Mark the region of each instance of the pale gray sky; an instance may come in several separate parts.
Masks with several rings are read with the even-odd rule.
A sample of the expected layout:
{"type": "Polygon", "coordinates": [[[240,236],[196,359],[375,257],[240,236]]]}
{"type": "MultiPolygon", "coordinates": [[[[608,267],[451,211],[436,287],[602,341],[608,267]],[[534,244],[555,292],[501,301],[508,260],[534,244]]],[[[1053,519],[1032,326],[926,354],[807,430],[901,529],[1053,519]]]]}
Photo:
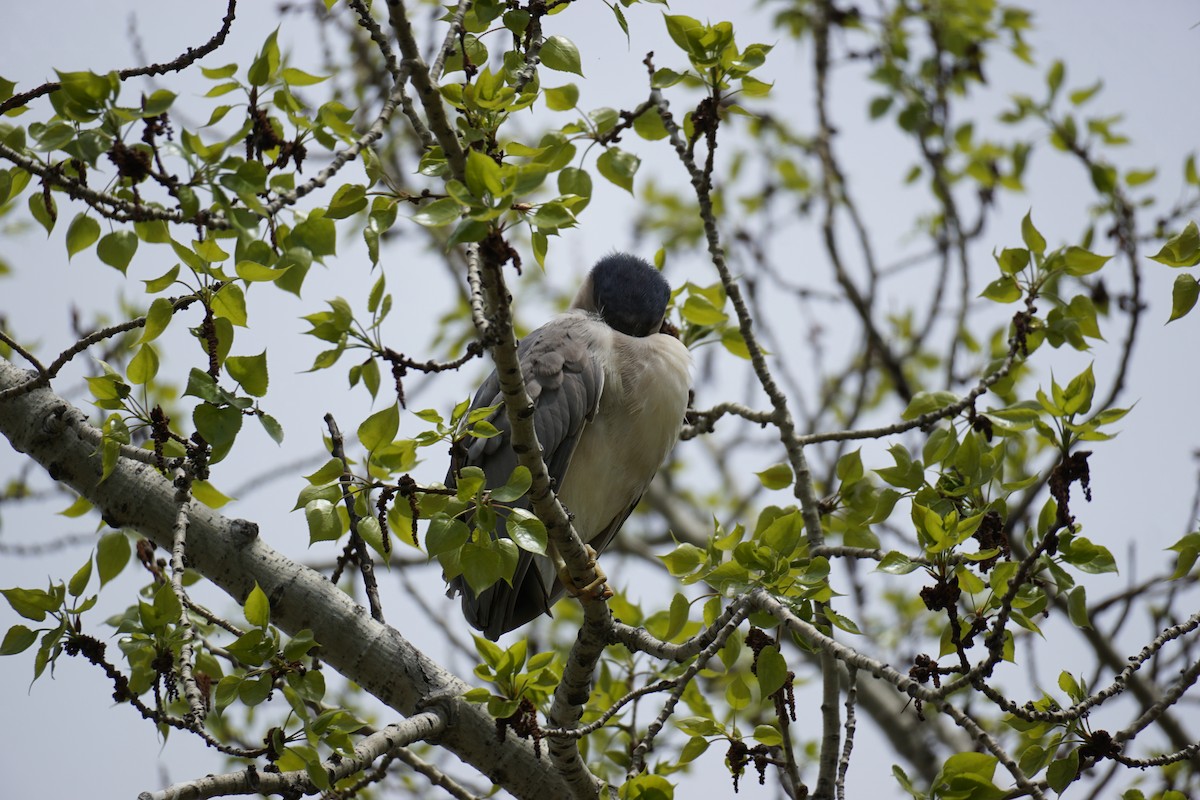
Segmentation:
{"type": "MultiPolygon", "coordinates": [[[[161,749],[154,731],[127,707],[111,708],[111,688],[98,670],[77,659],[64,658],[55,680],[43,679],[25,692],[31,671],[30,652],[0,660],[4,725],[0,732],[0,766],[7,796],[122,798],[225,767],[190,737],[176,733],[161,749]]],[[[1040,59],[1064,58],[1072,88],[1103,78],[1106,88],[1094,105],[1126,115],[1122,128],[1134,143],[1116,156],[1123,167],[1159,166],[1156,195],[1170,201],[1180,188],[1182,159],[1197,145],[1200,112],[1190,87],[1200,72],[1200,8],[1184,0],[1143,4],[1111,0],[1063,0],[1036,4],[1038,30],[1030,38],[1040,59]]],[[[1174,271],[1148,261],[1143,265],[1148,303],[1131,397],[1141,399],[1092,475],[1097,503],[1077,511],[1092,535],[1124,558],[1124,541],[1138,542],[1141,575],[1149,574],[1161,560],[1161,549],[1182,534],[1195,477],[1197,371],[1179,342],[1196,339],[1195,317],[1164,328],[1174,271]],[[1144,525],[1147,509],[1156,509],[1156,526],[1144,525]]],[[[135,12],[150,58],[161,61],[208,38],[220,18],[221,3],[67,2],[52,7],[10,2],[0,74],[25,88],[53,75],[52,68],[104,70],[134,64],[126,33],[129,15],[135,12]]],[[[16,274],[0,281],[0,309],[23,340],[37,339],[42,354],[57,352],[69,343],[68,306],[115,310],[121,276],[84,254],[66,263],[62,222],[48,243],[38,231],[0,243],[16,274]]],[[[898,186],[913,156],[884,126],[867,124],[864,111],[869,94],[857,81],[838,79],[834,112],[841,135],[838,144],[877,244],[884,252],[902,253],[913,217],[898,186]]],[[[606,8],[599,5],[549,19],[550,30],[572,37],[584,55],[581,107],[630,106],[645,85],[641,55],[655,49],[661,67],[673,59],[655,6],[628,10],[633,41],[629,46],[606,8]]],[[[344,369],[304,376],[316,348],[271,348],[272,381],[295,387],[286,401],[273,391],[267,406],[284,424],[288,438],[279,455],[264,435],[256,445],[268,449],[262,460],[300,458],[319,450],[323,411],[333,409],[346,429],[370,412],[364,397],[344,392],[344,369]]],[[[1086,179],[1072,164],[1052,164],[1044,154],[1031,164],[1026,196],[1006,197],[985,238],[985,251],[1019,243],[1019,220],[1029,208],[1052,245],[1076,239],[1085,222],[1086,179]]],[[[627,224],[628,196],[598,179],[596,196],[579,231],[568,232],[551,246],[552,278],[566,287],[596,255],[632,243],[627,224]]],[[[319,309],[324,296],[366,294],[365,258],[344,258],[327,271],[315,269],[303,300],[273,299],[271,309],[251,307],[251,313],[271,314],[278,324],[239,337],[237,352],[255,353],[306,327],[298,318],[319,309]]],[[[299,485],[283,482],[229,512],[258,521],[272,545],[303,556],[306,536],[300,517],[287,514],[299,485]]],[[[266,33],[278,23],[274,3],[243,3],[228,45],[204,64],[249,63],[266,33]]],[[[31,585],[70,574],[87,556],[80,548],[37,560],[0,557],[0,586],[31,585]]],[[[808,56],[783,41],[769,58],[762,78],[777,81],[777,93],[796,93],[798,114],[807,114],[808,56]]],[[[997,111],[1012,92],[1040,92],[1044,75],[1001,57],[990,67],[988,93],[976,101],[980,110],[997,111]]],[[[860,725],[849,794],[872,787],[891,793],[890,756],[871,757],[876,744],[860,725]]],[[[29,543],[85,528],[62,518],[12,513],[5,508],[3,541],[29,543]]],[[[663,150],[629,137],[624,141],[644,156],[639,182],[649,173],[680,183],[681,172],[663,150]]],[[[764,16],[738,10],[738,42],[779,41],[764,16]]],[[[282,25],[281,42],[298,54],[315,47],[309,21],[293,16],[282,25]]],[[[728,780],[705,769],[702,780],[684,778],[687,797],[728,797],[728,780]]],[[[427,340],[430,321],[393,312],[394,336],[419,346],[427,340]]],[[[717,20],[739,4],[676,0],[672,11],[717,20]]],[[[384,255],[393,287],[413,273],[412,256],[392,249],[384,255]]],[[[476,375],[463,375],[438,387],[429,404],[466,396],[476,375]]],[[[111,611],[129,601],[125,591],[142,580],[132,566],[104,597],[111,611]]],[[[698,259],[672,265],[671,280],[714,281],[698,259]]],[[[445,643],[431,631],[401,630],[437,658],[448,655],[445,643]]],[[[129,273],[138,280],[156,276],[169,267],[140,254],[129,273]]],[[[817,247],[816,230],[806,221],[788,247],[800,254],[817,247]]],[[[1085,361],[1055,353],[1055,374],[1074,374],[1085,361]]],[[[5,445],[0,448],[0,476],[6,476],[21,462],[5,445]]],[[[1108,370],[1115,342],[1097,347],[1098,376],[1108,370]]],[[[1127,575],[1096,580],[1097,594],[1123,584],[1127,575]]],[[[448,298],[449,288],[436,269],[430,292],[448,298]]],[[[743,782],[742,797],[769,797],[749,779],[743,782]]],[[[455,615],[458,611],[432,587],[426,595],[455,615]]],[[[18,620],[0,605],[0,631],[18,620]]],[[[445,465],[429,463],[427,480],[439,479],[445,465]]],[[[545,85],[566,83],[566,75],[546,75],[545,85]]],[[[224,489],[240,482],[233,476],[218,479],[224,489]]],[[[177,105],[186,110],[190,99],[183,92],[177,105]]]]}

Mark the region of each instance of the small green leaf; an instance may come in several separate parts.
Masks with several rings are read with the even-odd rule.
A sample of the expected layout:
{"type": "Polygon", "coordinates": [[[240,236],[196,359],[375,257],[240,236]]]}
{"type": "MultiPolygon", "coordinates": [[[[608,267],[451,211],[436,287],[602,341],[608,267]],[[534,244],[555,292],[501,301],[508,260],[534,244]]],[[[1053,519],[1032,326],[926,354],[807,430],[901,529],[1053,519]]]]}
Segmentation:
{"type": "Polygon", "coordinates": [[[1194,277],[1189,274],[1179,274],[1174,282],[1172,292],[1172,310],[1168,322],[1181,318],[1190,312],[1195,305],[1200,294],[1200,282],[1194,277]]]}
{"type": "Polygon", "coordinates": [[[176,264],[167,272],[158,278],[142,281],[146,286],[147,293],[154,294],[162,291],[170,287],[176,280],[180,271],[180,265],[176,264]]]}
{"type": "Polygon", "coordinates": [[[580,54],[575,44],[565,37],[558,35],[547,38],[543,44],[540,55],[542,64],[551,69],[558,71],[573,73],[583,77],[580,54]]]}
{"type": "Polygon", "coordinates": [[[1011,275],[1021,271],[1027,267],[1030,259],[1030,255],[1028,250],[1017,248],[1005,248],[1000,255],[996,257],[1001,270],[1005,275],[1011,275]]]}
{"type": "Polygon", "coordinates": [[[278,28],[267,37],[260,53],[255,59],[248,71],[247,78],[253,86],[263,86],[273,80],[278,71],[280,64],[280,52],[277,42],[278,28]]]}
{"type": "Polygon", "coordinates": [[[431,519],[425,541],[426,549],[430,557],[457,550],[465,544],[470,536],[470,530],[464,522],[456,518],[452,518],[442,514],[438,514],[431,519]]]}
{"type": "Polygon", "coordinates": [[[399,412],[397,404],[393,404],[371,415],[358,427],[358,437],[361,444],[369,451],[373,451],[384,445],[390,444],[395,438],[398,431],[399,421],[399,412]]]}
{"type": "Polygon", "coordinates": [[[23,652],[37,640],[37,632],[19,624],[8,629],[0,646],[0,656],[17,654],[23,652]]]}
{"type": "Polygon", "coordinates": [[[771,490],[777,490],[785,488],[791,485],[793,480],[793,474],[790,466],[782,463],[774,465],[763,471],[755,473],[764,487],[771,490]]]}
{"type": "Polygon", "coordinates": [[[1091,628],[1087,606],[1086,591],[1084,585],[1078,585],[1068,593],[1068,608],[1070,621],[1078,628],[1091,628]]]}
{"type": "Polygon", "coordinates": [[[573,82],[560,87],[546,87],[542,90],[548,109],[556,111],[566,111],[574,108],[578,105],[579,93],[578,87],[573,82]]]}
{"type": "Polygon", "coordinates": [[[224,285],[212,298],[211,304],[214,314],[219,318],[228,319],[230,323],[236,326],[246,327],[248,318],[244,292],[239,284],[234,283],[224,285]]]}
{"type": "Polygon", "coordinates": [[[142,335],[139,339],[139,343],[144,344],[154,340],[164,331],[173,317],[174,309],[173,303],[169,299],[160,297],[153,301],[147,313],[142,335]]]}
{"type": "Polygon", "coordinates": [[[124,275],[130,262],[138,247],[138,238],[132,231],[123,230],[110,233],[101,238],[97,247],[97,255],[104,264],[114,267],[124,275]]]}
{"type": "Polygon", "coordinates": [[[527,510],[519,508],[512,508],[505,524],[507,535],[523,550],[540,555],[545,555],[548,539],[547,531],[544,524],[537,517],[527,510]]]}
{"type": "Polygon", "coordinates": [[[304,508],[305,516],[309,531],[310,544],[322,541],[328,541],[337,540],[342,534],[341,520],[336,508],[332,502],[323,498],[318,498],[307,503],[304,508]]]}
{"type": "Polygon", "coordinates": [[[232,356],[227,358],[224,365],[232,378],[239,383],[244,391],[255,397],[261,397],[266,394],[269,380],[268,375],[266,353],[265,349],[261,354],[253,356],[232,356]]]}
{"type": "Polygon", "coordinates": [[[611,146],[597,158],[597,168],[605,179],[633,194],[633,179],[640,165],[640,159],[634,155],[621,150],[615,146],[611,146]]]}
{"type": "Polygon", "coordinates": [[[1073,246],[1067,248],[1063,253],[1066,272],[1074,276],[1081,276],[1093,273],[1098,270],[1111,259],[1111,256],[1103,256],[1092,253],[1082,248],[1073,246]]]}
{"type": "Polygon", "coordinates": [[[1046,241],[1031,220],[1031,211],[1026,214],[1021,223],[1022,237],[1029,250],[1038,255],[1043,255],[1046,247],[1046,241]]]}
{"type": "Polygon", "coordinates": [[[52,232],[57,220],[57,206],[53,196],[46,193],[36,192],[29,196],[28,205],[31,214],[38,223],[42,225],[48,235],[52,232]]]}
{"type": "Polygon", "coordinates": [[[1051,788],[1061,795],[1064,790],[1078,777],[1079,769],[1079,750],[1075,749],[1066,757],[1052,762],[1046,771],[1046,779],[1051,788]]]}
{"type": "Polygon", "coordinates": [[[286,269],[272,268],[250,260],[238,261],[235,267],[236,274],[243,280],[250,282],[273,281],[287,273],[286,269]]]}
{"type": "Polygon", "coordinates": [[[519,464],[513,471],[505,485],[491,492],[492,500],[504,503],[510,503],[520,498],[528,491],[532,484],[532,478],[529,469],[519,464]]]}
{"type": "Polygon", "coordinates": [[[1171,267],[1189,267],[1200,263],[1200,229],[1194,221],[1187,223],[1183,231],[1169,239],[1152,259],[1171,267]]]}
{"type": "Polygon", "coordinates": [[[916,394],[902,414],[902,420],[912,420],[925,414],[930,413],[957,403],[960,399],[957,395],[951,392],[941,391],[927,392],[923,391],[916,394]]]}
{"type": "Polygon", "coordinates": [[[73,575],[68,584],[68,592],[73,597],[78,597],[83,594],[91,577],[93,565],[91,557],[89,557],[85,564],[73,575]]]}
{"type": "Polygon", "coordinates": [[[192,487],[192,495],[197,500],[210,508],[220,508],[232,500],[232,499],[220,491],[208,481],[204,480],[198,480],[193,482],[192,487]]]}
{"type": "Polygon", "coordinates": [[[92,509],[92,505],[84,496],[79,496],[69,507],[58,513],[64,517],[75,518],[82,516],[92,509]]]}
{"type": "Polygon", "coordinates": [[[412,217],[413,221],[426,227],[442,227],[456,221],[460,218],[462,209],[458,202],[452,198],[442,198],[426,205],[412,217]]]}
{"type": "Polygon", "coordinates": [[[284,438],[284,431],[280,423],[271,415],[261,412],[258,416],[260,423],[272,440],[281,445],[284,438]]]}
{"type": "Polygon", "coordinates": [[[785,685],[788,671],[786,662],[776,646],[768,645],[759,653],[756,670],[761,693],[764,698],[771,696],[785,685]]]}
{"type": "Polygon", "coordinates": [[[132,385],[144,385],[153,380],[159,369],[159,358],[153,344],[142,344],[128,365],[127,376],[132,385]]]}
{"type": "Polygon", "coordinates": [[[90,246],[98,240],[100,235],[100,224],[93,218],[81,212],[74,219],[67,230],[66,243],[69,260],[74,255],[90,246]]]}
{"type": "Polygon", "coordinates": [[[328,79],[329,76],[321,76],[313,75],[299,69],[290,67],[282,70],[281,75],[285,83],[295,86],[306,86],[318,84],[328,79]]]}
{"type": "Polygon", "coordinates": [[[213,448],[226,451],[233,442],[241,428],[243,416],[240,410],[231,406],[218,407],[209,403],[202,403],[193,410],[193,422],[197,430],[213,448]]]}
{"type": "Polygon", "coordinates": [[[981,293],[982,297],[1001,303],[1012,303],[1020,299],[1022,295],[1021,289],[1012,275],[1005,275],[989,283],[981,293]]]}
{"type": "Polygon", "coordinates": [[[244,614],[247,621],[257,627],[264,628],[270,623],[270,603],[266,595],[256,582],[244,604],[244,614]]]}

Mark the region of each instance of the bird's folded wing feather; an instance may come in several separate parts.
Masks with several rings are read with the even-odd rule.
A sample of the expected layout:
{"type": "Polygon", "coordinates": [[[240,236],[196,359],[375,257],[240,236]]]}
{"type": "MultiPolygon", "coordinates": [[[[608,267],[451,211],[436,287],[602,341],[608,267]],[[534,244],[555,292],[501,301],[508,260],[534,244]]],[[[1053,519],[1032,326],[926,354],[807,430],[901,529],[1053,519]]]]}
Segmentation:
{"type": "MultiPolygon", "coordinates": [[[[583,429],[596,412],[604,384],[604,369],[597,358],[596,335],[602,335],[601,324],[580,313],[568,313],[555,318],[533,332],[520,343],[518,354],[528,394],[534,405],[534,425],[550,477],[556,488],[561,486],[583,429]]],[[[554,572],[547,558],[536,557],[546,565],[535,565],[533,555],[522,550],[511,587],[503,581],[475,596],[461,576],[451,581],[451,589],[462,592],[464,612],[469,622],[493,639],[549,610],[554,572]]],[[[457,470],[465,466],[479,466],[484,472],[489,489],[504,485],[519,462],[511,444],[511,429],[503,403],[498,376],[493,372],[480,388],[472,403],[472,409],[501,405],[488,419],[501,432],[497,436],[471,441],[454,461],[446,485],[455,486],[457,470]]],[[[496,533],[503,536],[505,515],[501,515],[496,533]]],[[[528,508],[527,498],[516,504],[528,508]]]]}

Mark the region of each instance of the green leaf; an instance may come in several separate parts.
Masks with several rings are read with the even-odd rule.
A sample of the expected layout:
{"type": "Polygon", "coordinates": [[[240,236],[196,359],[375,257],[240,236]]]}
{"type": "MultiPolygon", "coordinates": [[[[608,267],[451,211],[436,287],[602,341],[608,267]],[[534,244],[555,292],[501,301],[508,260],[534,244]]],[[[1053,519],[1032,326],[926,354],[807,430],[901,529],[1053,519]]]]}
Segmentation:
{"type": "Polygon", "coordinates": [[[1005,275],[989,283],[979,296],[1001,303],[1012,303],[1020,299],[1022,295],[1022,290],[1012,275],[1005,275]]]}
{"type": "Polygon", "coordinates": [[[996,258],[1002,272],[1006,275],[1011,275],[1021,271],[1027,267],[1030,259],[1030,255],[1028,250],[1017,248],[1005,248],[996,258]]]}
{"type": "Polygon", "coordinates": [[[256,282],[273,281],[287,273],[287,269],[272,268],[250,260],[238,261],[235,267],[235,271],[239,278],[248,282],[256,282]]]}
{"type": "Polygon", "coordinates": [[[482,199],[487,195],[500,196],[504,194],[504,187],[501,171],[501,166],[492,158],[476,150],[468,151],[464,177],[469,190],[474,197],[482,199]]]}
{"type": "Polygon", "coordinates": [[[1070,246],[1063,253],[1066,272],[1072,276],[1081,276],[1090,274],[1098,270],[1113,257],[1103,256],[1092,253],[1080,247],[1070,246]]]}
{"type": "Polygon", "coordinates": [[[22,652],[35,642],[37,638],[37,632],[19,624],[8,629],[0,646],[0,656],[17,654],[22,652]]]}
{"type": "Polygon", "coordinates": [[[1026,214],[1021,223],[1022,237],[1028,249],[1039,256],[1044,254],[1046,246],[1046,241],[1031,220],[1031,211],[1026,214]]]}
{"type": "Polygon", "coordinates": [[[1064,758],[1053,761],[1047,769],[1046,774],[1046,779],[1051,788],[1060,794],[1077,778],[1079,770],[1079,749],[1074,749],[1069,755],[1064,758]]]}
{"type": "Polygon", "coordinates": [[[1056,95],[1060,88],[1064,79],[1065,69],[1063,62],[1057,59],[1051,66],[1048,72],[1047,81],[1051,97],[1052,98],[1056,95]]]}
{"type": "Polygon", "coordinates": [[[159,358],[152,344],[142,344],[128,365],[127,376],[132,385],[144,385],[153,380],[159,370],[159,358]]]}
{"type": "Polygon", "coordinates": [[[100,233],[100,224],[93,218],[81,212],[74,219],[69,226],[66,237],[66,245],[69,259],[79,252],[89,247],[99,239],[100,233]]]}
{"type": "Polygon", "coordinates": [[[556,111],[566,111],[574,108],[578,105],[579,93],[578,87],[573,82],[560,87],[546,87],[542,90],[548,109],[556,111]]]}
{"type": "Polygon", "coordinates": [[[1179,274],[1174,282],[1172,292],[1172,310],[1168,322],[1181,318],[1190,312],[1195,305],[1200,294],[1200,282],[1189,274],[1179,274]]]}
{"type": "Polygon", "coordinates": [[[81,567],[72,577],[68,584],[68,592],[73,597],[78,597],[83,594],[91,577],[93,565],[91,557],[86,561],[81,567]]]}
{"type": "Polygon", "coordinates": [[[776,646],[768,645],[759,653],[756,670],[761,693],[764,698],[769,697],[785,685],[788,671],[786,662],[776,646]]]}
{"type": "Polygon", "coordinates": [[[470,536],[470,530],[464,522],[456,518],[449,517],[444,514],[438,514],[431,519],[425,541],[427,553],[431,558],[441,554],[457,550],[465,544],[470,536]]]}
{"type": "Polygon", "coordinates": [[[479,466],[467,466],[459,470],[457,478],[457,496],[459,500],[466,502],[475,497],[483,488],[486,482],[486,475],[479,466]]]}
{"type": "Polygon", "coordinates": [[[48,235],[53,231],[57,218],[57,206],[53,196],[47,193],[37,192],[30,195],[28,201],[28,206],[32,216],[46,231],[48,235]]]}
{"type": "Polygon", "coordinates": [[[62,606],[61,583],[58,592],[52,593],[41,590],[16,588],[0,590],[15,612],[23,617],[39,622],[44,620],[47,611],[56,611],[62,606]]]}
{"type": "MultiPolygon", "coordinates": [[[[467,541],[460,551],[460,561],[463,576],[472,590],[477,594],[501,580],[505,578],[505,564],[498,547],[494,548],[467,541]]],[[[501,545],[498,540],[494,545],[501,545]]]]}
{"type": "Polygon", "coordinates": [[[528,491],[532,484],[532,478],[529,469],[519,464],[513,471],[505,485],[491,492],[492,499],[499,502],[510,503],[520,498],[528,491]]]}
{"type": "Polygon", "coordinates": [[[106,235],[100,240],[97,249],[98,256],[103,263],[113,267],[124,274],[130,262],[138,247],[138,238],[132,231],[123,230],[113,232],[106,235]]]}
{"type": "Polygon", "coordinates": [[[923,391],[916,393],[902,414],[902,420],[912,420],[925,414],[936,411],[956,403],[960,400],[959,396],[951,392],[942,391],[928,392],[923,391]]]}
{"type": "Polygon", "coordinates": [[[304,221],[299,223],[292,232],[289,242],[290,246],[300,246],[305,247],[317,258],[336,254],[336,226],[333,220],[320,215],[316,209],[304,221]]]}
{"type": "Polygon", "coordinates": [[[755,473],[764,487],[771,490],[777,490],[785,488],[791,485],[793,480],[793,474],[790,466],[786,464],[781,463],[768,468],[760,472],[755,473]]]}
{"type": "Polygon", "coordinates": [[[544,524],[533,513],[521,508],[512,508],[505,523],[507,535],[523,550],[540,555],[545,555],[548,541],[547,531],[544,524]]]}
{"type": "Polygon", "coordinates": [[[256,397],[261,397],[266,394],[269,382],[267,365],[266,350],[260,354],[253,356],[232,356],[227,358],[224,365],[232,378],[241,385],[242,389],[249,394],[256,397]]]}
{"type": "Polygon", "coordinates": [[[225,284],[212,298],[211,304],[214,314],[219,318],[226,319],[235,326],[247,327],[247,312],[244,292],[239,284],[225,284]]]}
{"type": "Polygon", "coordinates": [[[1186,225],[1183,231],[1169,239],[1152,259],[1171,267],[1189,267],[1200,263],[1200,230],[1193,220],[1186,225]]]}
{"type": "Polygon", "coordinates": [[[208,481],[204,480],[198,480],[193,482],[192,487],[192,494],[195,499],[207,506],[214,509],[219,508],[226,504],[232,499],[224,494],[220,491],[208,481]]]}
{"type": "Polygon", "coordinates": [[[718,307],[707,296],[692,293],[688,296],[679,310],[681,315],[687,322],[706,327],[720,325],[728,320],[728,316],[722,309],[718,307]]]}
{"type": "Polygon", "coordinates": [[[391,443],[395,438],[398,431],[399,421],[399,410],[397,404],[393,404],[369,416],[358,428],[358,437],[360,442],[369,452],[391,443]]]}
{"type": "Polygon", "coordinates": [[[151,304],[146,316],[146,320],[139,343],[144,344],[154,340],[165,330],[173,317],[174,309],[173,303],[169,299],[160,297],[155,299],[151,304]]]}
{"type": "Polygon", "coordinates": [[[256,582],[244,604],[244,614],[246,619],[250,624],[263,629],[270,623],[270,603],[266,595],[256,582]]]}
{"type": "Polygon", "coordinates": [[[262,49],[248,70],[247,79],[253,86],[264,86],[274,78],[278,71],[280,64],[280,52],[277,42],[278,28],[267,37],[262,49]]]}
{"type": "Polygon", "coordinates": [[[917,569],[918,565],[914,563],[904,554],[897,551],[891,551],[885,555],[876,568],[876,570],[889,574],[900,575],[911,573],[917,569]]]}
{"type": "Polygon", "coordinates": [[[93,508],[92,504],[83,496],[79,496],[68,508],[58,513],[64,517],[75,518],[82,516],[93,508]]]}
{"type": "Polygon", "coordinates": [[[1091,628],[1087,606],[1086,591],[1084,585],[1078,585],[1068,593],[1068,608],[1070,621],[1078,628],[1091,628]]]}
{"type": "Polygon", "coordinates": [[[343,184],[334,194],[326,211],[326,217],[332,219],[344,219],[367,207],[366,188],[360,184],[343,184]]]}
{"type": "Polygon", "coordinates": [[[280,445],[284,438],[284,431],[280,423],[271,415],[261,412],[258,416],[260,423],[270,438],[280,445]]]}
{"type": "Polygon", "coordinates": [[[322,498],[318,498],[307,503],[304,508],[305,516],[309,531],[310,544],[322,541],[329,541],[336,540],[342,535],[342,524],[335,505],[329,500],[322,498]]]}
{"type": "Polygon", "coordinates": [[[615,146],[611,146],[597,158],[597,167],[600,173],[609,181],[632,194],[633,190],[633,179],[640,165],[640,159],[634,155],[621,150],[615,146]]]}
{"type": "Polygon", "coordinates": [[[101,587],[120,574],[128,563],[132,550],[126,535],[120,532],[112,532],[103,536],[97,545],[96,564],[101,587]]]}
{"type": "Polygon", "coordinates": [[[442,227],[456,221],[460,218],[462,209],[458,202],[452,198],[442,198],[426,205],[418,212],[412,216],[412,220],[426,227],[442,227]]]}
{"type": "Polygon", "coordinates": [[[233,442],[242,425],[243,415],[239,409],[231,406],[218,407],[209,403],[202,403],[193,410],[193,422],[197,431],[216,449],[226,451],[233,442]]]}
{"type": "Polygon", "coordinates": [[[306,86],[318,84],[328,79],[329,76],[318,76],[310,74],[299,69],[289,67],[282,70],[281,74],[285,83],[295,86],[306,86]]]}
{"type": "Polygon", "coordinates": [[[546,39],[543,44],[540,56],[543,65],[553,70],[572,73],[584,77],[581,67],[581,60],[579,51],[575,44],[565,37],[559,35],[555,35],[546,39]]]}
{"type": "Polygon", "coordinates": [[[177,264],[161,276],[155,279],[142,281],[146,286],[147,293],[154,294],[162,291],[170,287],[176,280],[180,271],[180,265],[177,264]]]}

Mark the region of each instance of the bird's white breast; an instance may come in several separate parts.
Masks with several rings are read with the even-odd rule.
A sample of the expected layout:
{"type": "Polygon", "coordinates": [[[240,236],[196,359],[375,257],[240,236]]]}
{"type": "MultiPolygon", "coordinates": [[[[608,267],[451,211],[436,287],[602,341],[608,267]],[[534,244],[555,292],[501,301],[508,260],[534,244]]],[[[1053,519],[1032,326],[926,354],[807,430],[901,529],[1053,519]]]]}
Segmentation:
{"type": "Polygon", "coordinates": [[[639,498],[678,439],[688,401],[691,359],[688,351],[678,339],[664,334],[641,337],[626,336],[595,320],[591,346],[605,368],[605,381],[596,415],[582,433],[559,494],[584,542],[592,539],[639,498]]]}

